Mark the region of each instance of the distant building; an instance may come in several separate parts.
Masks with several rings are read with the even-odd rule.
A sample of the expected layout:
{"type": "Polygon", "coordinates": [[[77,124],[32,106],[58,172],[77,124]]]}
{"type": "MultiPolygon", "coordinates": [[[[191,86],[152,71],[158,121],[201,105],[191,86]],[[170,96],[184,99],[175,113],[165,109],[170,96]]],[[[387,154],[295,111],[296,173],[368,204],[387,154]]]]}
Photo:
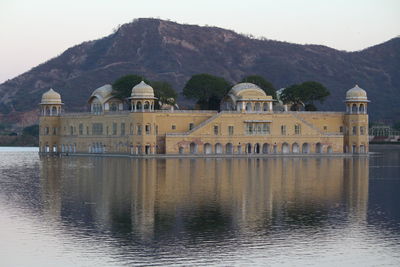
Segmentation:
{"type": "Polygon", "coordinates": [[[124,101],[114,97],[111,85],[105,85],[95,90],[89,98],[90,113],[64,113],[60,94],[51,89],[42,95],[39,140],[41,153],[110,153],[132,155],[173,154],[228,154],[232,155],[287,154],[298,154],[343,153],[364,154],[368,152],[368,120],[367,109],[368,101],[366,92],[357,86],[347,91],[345,100],[346,112],[308,112],[274,111],[274,100],[256,85],[249,83],[240,83],[234,86],[222,100],[220,112],[208,110],[176,110],[169,108],[154,110],[156,98],[152,87],[142,82],[132,88],[132,92],[128,102],[129,108],[125,107],[124,101]]]}

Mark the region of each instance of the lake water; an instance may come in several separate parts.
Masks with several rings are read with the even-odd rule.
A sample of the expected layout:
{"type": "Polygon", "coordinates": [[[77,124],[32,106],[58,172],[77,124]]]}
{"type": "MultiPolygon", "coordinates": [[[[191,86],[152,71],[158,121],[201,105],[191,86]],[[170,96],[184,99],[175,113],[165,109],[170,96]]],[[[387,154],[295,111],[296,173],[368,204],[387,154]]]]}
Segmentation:
{"type": "Polygon", "coordinates": [[[343,158],[339,157],[213,159],[142,159],[91,157],[38,157],[36,149],[14,149],[0,148],[0,266],[235,266],[400,266],[400,146],[372,146],[371,150],[378,153],[368,157],[343,158]]]}

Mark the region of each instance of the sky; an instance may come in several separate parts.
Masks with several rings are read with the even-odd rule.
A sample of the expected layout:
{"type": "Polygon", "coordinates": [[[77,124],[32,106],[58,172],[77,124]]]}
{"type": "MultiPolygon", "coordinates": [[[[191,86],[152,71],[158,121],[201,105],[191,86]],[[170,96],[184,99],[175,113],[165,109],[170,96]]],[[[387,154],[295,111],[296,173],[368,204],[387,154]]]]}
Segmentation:
{"type": "Polygon", "coordinates": [[[111,34],[118,25],[130,22],[134,19],[151,17],[171,20],[180,23],[215,26],[269,39],[302,44],[319,44],[346,51],[357,51],[383,42],[400,35],[400,0],[222,0],[67,0],[0,0],[0,82],[10,79],[60,54],[68,48],[85,41],[97,39],[111,34]]]}

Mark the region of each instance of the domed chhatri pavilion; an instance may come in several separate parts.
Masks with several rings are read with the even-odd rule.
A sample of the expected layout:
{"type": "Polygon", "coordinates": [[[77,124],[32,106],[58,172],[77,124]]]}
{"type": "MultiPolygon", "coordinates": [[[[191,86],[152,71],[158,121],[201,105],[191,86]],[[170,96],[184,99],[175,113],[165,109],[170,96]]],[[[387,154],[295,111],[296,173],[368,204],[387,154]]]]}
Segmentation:
{"type": "Polygon", "coordinates": [[[240,83],[234,86],[222,100],[219,112],[208,110],[155,110],[154,89],[143,81],[132,88],[131,97],[124,100],[115,97],[111,85],[105,85],[95,90],[89,98],[90,113],[65,113],[62,108],[63,104],[60,94],[51,89],[42,95],[40,123],[40,153],[78,153],[83,154],[96,153],[122,154],[135,156],[161,154],[180,155],[232,155],[297,154],[366,154],[368,150],[368,123],[367,106],[369,102],[365,91],[357,86],[347,91],[345,102],[346,112],[309,112],[275,111],[272,97],[267,95],[261,88],[251,83],[240,83]]]}

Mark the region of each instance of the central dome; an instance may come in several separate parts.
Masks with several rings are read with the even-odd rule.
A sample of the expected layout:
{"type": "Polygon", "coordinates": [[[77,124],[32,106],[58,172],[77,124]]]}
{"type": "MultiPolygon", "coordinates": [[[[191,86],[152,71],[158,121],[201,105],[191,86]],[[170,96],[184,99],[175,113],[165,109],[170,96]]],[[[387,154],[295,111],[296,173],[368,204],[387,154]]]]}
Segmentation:
{"type": "Polygon", "coordinates": [[[237,99],[261,99],[270,98],[266,95],[265,91],[258,86],[252,83],[239,83],[232,87],[232,88],[228,93],[228,95],[230,95],[237,99]]]}
{"type": "Polygon", "coordinates": [[[145,81],[141,81],[140,83],[136,85],[132,88],[131,97],[134,98],[154,98],[154,91],[152,87],[144,82],[145,81]]]}
{"type": "Polygon", "coordinates": [[[62,104],[61,97],[61,95],[55,91],[52,88],[46,92],[42,95],[41,104],[62,104]]]}

